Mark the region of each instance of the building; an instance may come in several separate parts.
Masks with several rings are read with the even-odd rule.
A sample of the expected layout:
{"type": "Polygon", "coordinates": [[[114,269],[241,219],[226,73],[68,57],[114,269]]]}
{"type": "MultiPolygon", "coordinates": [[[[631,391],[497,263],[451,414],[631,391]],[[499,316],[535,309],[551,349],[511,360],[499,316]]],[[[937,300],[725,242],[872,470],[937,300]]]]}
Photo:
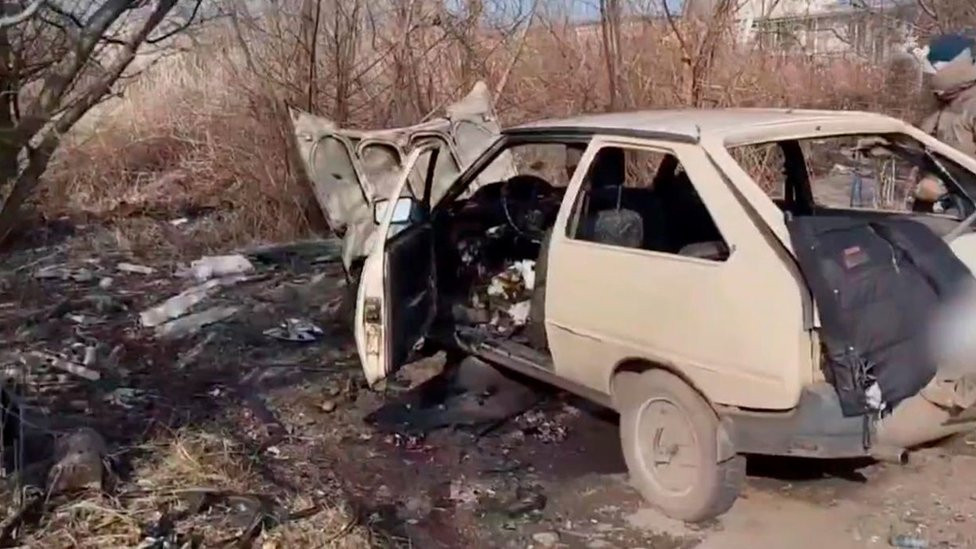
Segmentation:
{"type": "Polygon", "coordinates": [[[743,0],[737,16],[743,41],[783,52],[821,56],[855,56],[877,62],[887,61],[893,52],[903,51],[914,41],[913,23],[918,5],[913,0],[743,0]]]}

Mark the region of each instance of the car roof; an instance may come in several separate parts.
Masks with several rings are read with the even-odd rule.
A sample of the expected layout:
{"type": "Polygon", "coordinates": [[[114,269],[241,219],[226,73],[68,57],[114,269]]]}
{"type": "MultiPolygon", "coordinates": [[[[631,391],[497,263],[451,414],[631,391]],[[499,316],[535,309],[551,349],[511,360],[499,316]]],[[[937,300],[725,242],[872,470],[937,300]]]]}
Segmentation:
{"type": "Polygon", "coordinates": [[[813,133],[825,124],[832,129],[857,129],[863,127],[866,132],[899,131],[905,127],[905,122],[880,114],[857,111],[757,108],[730,108],[726,109],[667,109],[581,115],[567,118],[539,120],[507,129],[505,133],[564,132],[576,132],[642,135],[687,142],[697,142],[707,136],[730,142],[757,141],[759,136],[766,132],[775,139],[780,130],[802,131],[806,127],[813,133]]]}

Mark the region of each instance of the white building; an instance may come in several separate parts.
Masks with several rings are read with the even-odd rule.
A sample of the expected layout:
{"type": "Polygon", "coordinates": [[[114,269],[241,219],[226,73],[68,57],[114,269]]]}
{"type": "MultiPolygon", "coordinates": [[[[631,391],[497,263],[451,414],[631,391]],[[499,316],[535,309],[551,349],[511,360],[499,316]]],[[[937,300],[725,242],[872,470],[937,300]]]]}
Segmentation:
{"type": "Polygon", "coordinates": [[[741,0],[738,16],[742,40],[789,53],[799,53],[813,55],[852,55],[880,62],[888,59],[893,51],[903,50],[913,39],[913,21],[917,4],[910,0],[741,0]]]}

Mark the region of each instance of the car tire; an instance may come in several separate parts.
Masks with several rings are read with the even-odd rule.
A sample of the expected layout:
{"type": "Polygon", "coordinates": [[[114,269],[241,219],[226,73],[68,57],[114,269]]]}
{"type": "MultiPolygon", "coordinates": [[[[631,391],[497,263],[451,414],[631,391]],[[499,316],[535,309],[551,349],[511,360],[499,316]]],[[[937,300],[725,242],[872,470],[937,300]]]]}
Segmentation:
{"type": "Polygon", "coordinates": [[[620,435],[624,457],[634,486],[649,503],[658,507],[670,517],[688,522],[700,522],[712,519],[728,511],[738,496],[745,476],[745,457],[738,454],[719,463],[718,433],[719,420],[709,403],[695,390],[677,376],[662,370],[650,370],[642,372],[620,372],[613,380],[613,402],[620,414],[620,435]]]}

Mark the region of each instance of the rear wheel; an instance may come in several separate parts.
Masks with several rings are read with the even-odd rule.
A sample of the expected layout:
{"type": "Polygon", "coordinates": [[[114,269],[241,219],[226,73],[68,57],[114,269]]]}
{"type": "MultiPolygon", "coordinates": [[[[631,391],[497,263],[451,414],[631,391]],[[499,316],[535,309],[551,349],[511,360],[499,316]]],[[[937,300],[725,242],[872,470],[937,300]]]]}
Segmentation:
{"type": "Polygon", "coordinates": [[[614,379],[613,400],[620,414],[621,443],[632,483],[650,503],[658,507],[671,517],[690,522],[698,522],[715,518],[728,510],[738,496],[745,473],[745,458],[737,455],[718,463],[718,419],[710,405],[693,388],[676,376],[660,369],[642,372],[621,372],[614,379]]]}

